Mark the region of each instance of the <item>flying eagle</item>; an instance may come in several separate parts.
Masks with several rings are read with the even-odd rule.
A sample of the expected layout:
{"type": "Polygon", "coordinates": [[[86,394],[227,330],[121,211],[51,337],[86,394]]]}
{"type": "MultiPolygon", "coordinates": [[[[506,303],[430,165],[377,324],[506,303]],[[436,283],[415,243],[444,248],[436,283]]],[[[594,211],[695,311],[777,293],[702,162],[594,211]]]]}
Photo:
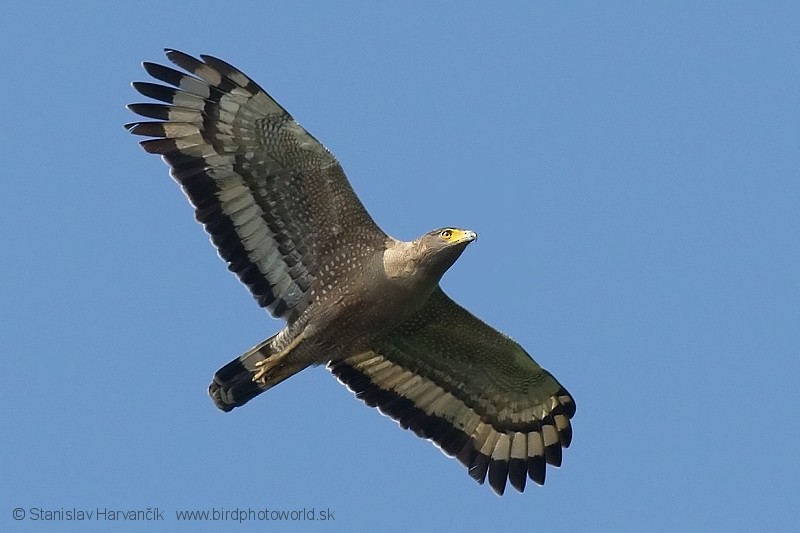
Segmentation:
{"type": "Polygon", "coordinates": [[[199,60],[176,50],[166,49],[167,59],[188,73],[145,61],[143,67],[152,77],[168,85],[140,82],[132,83],[138,93],[164,103],[135,103],[127,108],[150,120],[125,125],[131,133],[151,137],[139,143],[147,152],[161,155],[194,207],[196,215],[229,268],[271,314],[286,321],[286,327],[216,371],[208,392],[218,408],[228,412],[309,366],[323,364],[358,397],[462,462],[479,484],[487,479],[495,492],[502,495],[508,482],[522,493],[528,479],[543,485],[546,464],[561,466],[562,450],[570,445],[575,404],[570,394],[517,343],[478,319],[449,298],[439,286],[440,279],[477,235],[472,231],[450,227],[436,229],[411,242],[398,241],[381,230],[357,198],[336,158],[248,76],[217,58],[201,55],[199,60]]]}

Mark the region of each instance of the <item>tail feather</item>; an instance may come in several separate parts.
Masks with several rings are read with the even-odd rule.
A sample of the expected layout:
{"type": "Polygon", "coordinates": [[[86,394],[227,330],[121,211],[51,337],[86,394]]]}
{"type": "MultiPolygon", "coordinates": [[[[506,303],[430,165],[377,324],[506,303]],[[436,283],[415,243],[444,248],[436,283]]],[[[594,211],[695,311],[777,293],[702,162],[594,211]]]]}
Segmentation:
{"type": "Polygon", "coordinates": [[[308,365],[287,363],[276,367],[268,374],[266,382],[262,384],[253,380],[253,376],[258,370],[257,363],[265,360],[272,356],[274,352],[271,347],[273,337],[260,343],[219,369],[215,374],[209,388],[209,394],[217,407],[226,412],[243,405],[252,399],[303,369],[308,365]]]}

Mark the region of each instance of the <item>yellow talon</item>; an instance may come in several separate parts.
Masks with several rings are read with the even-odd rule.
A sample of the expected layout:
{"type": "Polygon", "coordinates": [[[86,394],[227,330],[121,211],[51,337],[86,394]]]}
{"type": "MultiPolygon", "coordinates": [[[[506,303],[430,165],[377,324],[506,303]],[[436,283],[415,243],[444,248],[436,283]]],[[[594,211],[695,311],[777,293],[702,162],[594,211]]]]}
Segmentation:
{"type": "Polygon", "coordinates": [[[261,369],[256,373],[255,373],[252,379],[255,382],[261,385],[265,385],[266,383],[266,377],[267,369],[263,368],[265,369],[261,369]]]}
{"type": "Polygon", "coordinates": [[[273,369],[279,366],[283,366],[283,361],[293,348],[297,346],[305,335],[301,333],[287,346],[280,352],[273,354],[266,358],[254,363],[254,367],[259,369],[254,374],[252,380],[260,385],[265,386],[266,384],[266,375],[273,369]]]}

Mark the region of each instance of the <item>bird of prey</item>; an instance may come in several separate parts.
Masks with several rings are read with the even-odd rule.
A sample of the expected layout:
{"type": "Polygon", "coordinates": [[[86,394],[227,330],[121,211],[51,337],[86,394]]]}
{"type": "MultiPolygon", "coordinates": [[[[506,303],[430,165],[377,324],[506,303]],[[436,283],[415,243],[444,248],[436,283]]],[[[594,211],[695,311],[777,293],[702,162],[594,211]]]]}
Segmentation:
{"type": "Polygon", "coordinates": [[[150,120],[125,125],[131,133],[151,137],[139,143],[147,152],[161,155],[193,206],[197,217],[228,267],[273,316],[287,321],[284,328],[218,370],[208,390],[217,407],[228,412],[309,366],[324,365],[359,398],[462,462],[478,484],[487,480],[494,491],[502,495],[508,482],[521,493],[528,479],[543,485],[546,464],[561,466],[563,449],[570,445],[575,404],[569,393],[516,342],[481,321],[448,297],[439,286],[440,279],[477,235],[472,231],[451,227],[435,229],[408,243],[392,238],[378,227],[355,194],[336,158],[253,80],[224,61],[204,54],[197,58],[167,48],[166,57],[185,72],[154,63],[142,63],[147,73],[164,84],[133,82],[136,91],[161,103],[131,103],[129,110],[150,120]]]}

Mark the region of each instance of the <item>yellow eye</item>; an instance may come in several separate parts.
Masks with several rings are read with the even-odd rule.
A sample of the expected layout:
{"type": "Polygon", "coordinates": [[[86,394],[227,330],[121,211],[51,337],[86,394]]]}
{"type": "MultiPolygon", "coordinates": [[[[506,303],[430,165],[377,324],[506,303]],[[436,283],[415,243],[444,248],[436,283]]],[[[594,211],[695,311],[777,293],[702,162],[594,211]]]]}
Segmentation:
{"type": "Polygon", "coordinates": [[[440,235],[443,239],[448,240],[452,237],[453,232],[449,229],[445,229],[440,232],[440,235]]]}

